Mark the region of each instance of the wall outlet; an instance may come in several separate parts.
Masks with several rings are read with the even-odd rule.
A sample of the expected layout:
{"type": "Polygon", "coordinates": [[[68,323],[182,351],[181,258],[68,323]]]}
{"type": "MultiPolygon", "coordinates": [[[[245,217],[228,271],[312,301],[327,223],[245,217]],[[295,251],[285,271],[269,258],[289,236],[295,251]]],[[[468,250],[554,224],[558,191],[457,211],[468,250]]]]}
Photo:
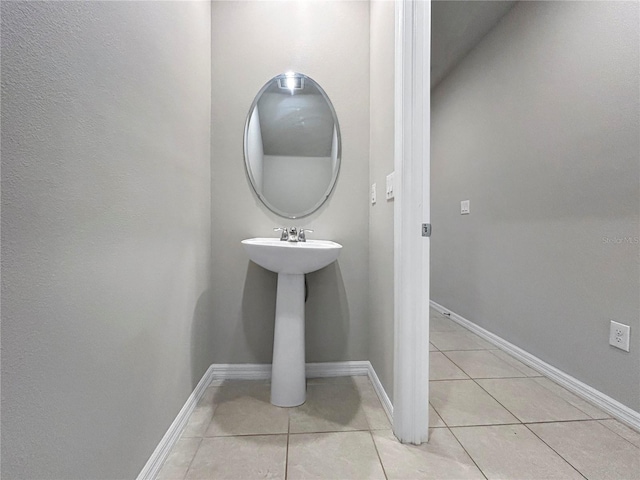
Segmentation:
{"type": "Polygon", "coordinates": [[[610,321],[610,329],[609,344],[615,347],[623,350],[629,353],[630,339],[630,326],[626,325],[614,321],[610,321]]]}
{"type": "Polygon", "coordinates": [[[386,176],[386,199],[389,200],[394,198],[394,172],[393,172],[386,176]]]}
{"type": "Polygon", "coordinates": [[[470,201],[468,200],[463,200],[460,205],[461,207],[461,213],[462,215],[469,214],[470,212],[470,201]]]}
{"type": "Polygon", "coordinates": [[[377,199],[377,188],[376,183],[373,183],[371,187],[371,203],[372,205],[376,203],[377,199]]]}

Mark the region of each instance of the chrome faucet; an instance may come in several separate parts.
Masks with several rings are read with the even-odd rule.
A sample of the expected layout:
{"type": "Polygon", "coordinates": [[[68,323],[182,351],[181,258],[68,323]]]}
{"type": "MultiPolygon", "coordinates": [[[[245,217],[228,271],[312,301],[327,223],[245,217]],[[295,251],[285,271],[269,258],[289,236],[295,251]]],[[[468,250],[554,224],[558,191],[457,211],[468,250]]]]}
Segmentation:
{"type": "Polygon", "coordinates": [[[301,242],[306,242],[306,236],[305,232],[313,232],[313,230],[309,229],[300,228],[298,234],[298,241],[301,242]]]}
{"type": "Polygon", "coordinates": [[[275,230],[273,231],[279,231],[283,232],[281,234],[280,241],[289,241],[289,235],[288,231],[286,227],[277,227],[273,229],[275,230]]]}
{"type": "Polygon", "coordinates": [[[305,232],[313,232],[313,230],[309,229],[300,228],[296,230],[296,227],[291,227],[288,229],[285,227],[276,227],[273,231],[281,231],[280,241],[297,242],[306,242],[306,236],[305,232]]]}

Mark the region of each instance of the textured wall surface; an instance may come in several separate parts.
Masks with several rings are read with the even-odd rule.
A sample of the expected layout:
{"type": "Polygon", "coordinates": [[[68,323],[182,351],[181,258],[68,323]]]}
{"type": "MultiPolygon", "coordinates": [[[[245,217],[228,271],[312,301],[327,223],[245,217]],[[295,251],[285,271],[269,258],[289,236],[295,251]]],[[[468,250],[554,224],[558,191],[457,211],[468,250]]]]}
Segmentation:
{"type": "Polygon", "coordinates": [[[209,2],[24,2],[2,2],[2,456],[2,479],[128,479],[135,478],[212,360],[209,317],[210,247],[210,11],[209,2]]]}
{"type": "Polygon", "coordinates": [[[369,225],[370,257],[369,261],[370,283],[370,325],[369,358],[387,393],[392,398],[393,392],[394,312],[394,202],[385,200],[386,176],[394,170],[394,93],[395,15],[393,1],[371,1],[370,54],[371,81],[370,92],[370,184],[377,183],[377,203],[369,207],[369,225]]]}
{"type": "Polygon", "coordinates": [[[640,412],[640,230],[639,57],[638,2],[519,2],[463,61],[432,93],[432,299],[632,408],[640,412]],[[626,353],[608,345],[609,320],[631,325],[631,353],[626,353]],[[470,199],[470,215],[460,216],[460,200],[470,199]]]}
{"type": "Polygon", "coordinates": [[[304,226],[315,230],[308,238],[335,240],[344,246],[337,263],[308,275],[309,297],[306,306],[306,361],[366,360],[368,348],[368,219],[369,103],[369,2],[226,1],[212,3],[212,217],[216,233],[213,239],[213,303],[215,328],[214,361],[221,363],[271,363],[277,275],[249,262],[240,242],[244,238],[274,236],[274,226],[304,226]],[[254,97],[263,85],[274,76],[290,70],[306,74],[318,82],[329,96],[337,113],[342,136],[342,163],[336,186],[327,203],[311,216],[297,220],[286,220],[268,211],[255,196],[246,177],[243,156],[243,133],[246,117],[254,97]]]}

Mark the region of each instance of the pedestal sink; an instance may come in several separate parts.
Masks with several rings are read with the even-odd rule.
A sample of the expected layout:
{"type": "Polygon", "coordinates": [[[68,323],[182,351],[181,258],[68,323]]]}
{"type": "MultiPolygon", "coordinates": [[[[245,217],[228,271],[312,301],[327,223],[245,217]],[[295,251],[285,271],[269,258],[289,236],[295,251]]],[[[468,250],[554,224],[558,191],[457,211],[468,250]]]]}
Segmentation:
{"type": "Polygon", "coordinates": [[[273,356],[271,386],[271,404],[283,407],[291,407],[303,404],[306,398],[305,357],[304,274],[315,271],[328,265],[337,259],[342,246],[335,242],[320,240],[308,240],[304,242],[293,242],[283,241],[273,238],[255,238],[241,241],[252,261],[261,266],[278,274],[273,356]]]}

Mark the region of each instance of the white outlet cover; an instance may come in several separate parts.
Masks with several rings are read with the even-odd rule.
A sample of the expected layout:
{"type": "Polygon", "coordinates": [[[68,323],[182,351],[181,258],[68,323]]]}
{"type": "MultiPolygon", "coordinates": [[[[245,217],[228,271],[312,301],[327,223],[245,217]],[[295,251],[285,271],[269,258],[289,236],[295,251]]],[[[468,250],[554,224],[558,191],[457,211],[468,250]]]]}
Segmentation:
{"type": "Polygon", "coordinates": [[[371,187],[371,203],[372,205],[376,203],[377,199],[377,187],[376,183],[373,183],[371,187]]]}
{"type": "Polygon", "coordinates": [[[462,200],[460,206],[461,204],[461,213],[462,215],[469,214],[470,212],[470,201],[468,200],[462,200]]]}
{"type": "Polygon", "coordinates": [[[609,344],[624,351],[629,352],[630,346],[630,326],[626,325],[613,321],[611,321],[610,325],[610,329],[609,344]]]}

